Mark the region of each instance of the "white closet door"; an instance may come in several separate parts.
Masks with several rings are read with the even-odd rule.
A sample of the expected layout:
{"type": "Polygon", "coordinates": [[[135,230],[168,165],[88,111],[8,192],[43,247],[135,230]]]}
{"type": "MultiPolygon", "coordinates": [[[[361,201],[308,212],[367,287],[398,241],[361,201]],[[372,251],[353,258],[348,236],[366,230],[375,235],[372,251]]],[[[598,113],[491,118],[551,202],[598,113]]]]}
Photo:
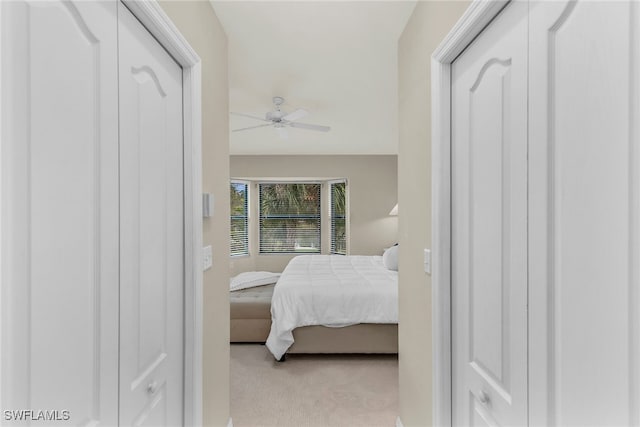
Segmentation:
{"type": "Polygon", "coordinates": [[[2,2],[3,82],[2,210],[3,232],[2,269],[2,410],[59,410],[57,418],[71,417],[66,421],[34,421],[33,425],[113,425],[117,423],[118,317],[118,174],[117,58],[116,3],[110,2],[40,1],[2,2]]]}
{"type": "Polygon", "coordinates": [[[119,4],[120,106],[121,273],[120,294],[120,425],[174,426],[183,423],[184,230],[183,211],[183,158],[182,69],[124,6],[119,4]]]}
{"type": "Polygon", "coordinates": [[[640,178],[640,91],[640,6],[637,2],[597,1],[547,1],[531,3],[530,62],[530,237],[530,302],[531,322],[530,340],[531,424],[551,426],[623,426],[640,424],[639,368],[640,364],[639,286],[640,178]]]}
{"type": "Polygon", "coordinates": [[[514,2],[471,44],[453,64],[452,75],[452,312],[453,426],[518,426],[527,424],[527,69],[527,3],[514,2]]]}

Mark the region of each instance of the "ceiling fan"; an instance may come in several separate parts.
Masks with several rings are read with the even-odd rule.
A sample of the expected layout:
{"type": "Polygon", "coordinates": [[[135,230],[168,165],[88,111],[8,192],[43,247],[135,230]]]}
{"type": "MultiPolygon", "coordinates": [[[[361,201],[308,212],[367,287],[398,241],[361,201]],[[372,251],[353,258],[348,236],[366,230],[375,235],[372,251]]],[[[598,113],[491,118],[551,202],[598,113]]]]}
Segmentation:
{"type": "Polygon", "coordinates": [[[231,114],[250,118],[268,123],[233,130],[231,131],[236,132],[259,128],[269,126],[273,126],[282,138],[287,138],[287,134],[286,127],[296,128],[324,132],[329,132],[330,126],[324,126],[297,122],[296,120],[304,117],[310,113],[303,109],[297,109],[292,112],[288,113],[282,110],[281,107],[284,102],[284,97],[276,96],[272,98],[275,109],[266,113],[265,118],[255,116],[243,113],[231,112],[231,114]]]}

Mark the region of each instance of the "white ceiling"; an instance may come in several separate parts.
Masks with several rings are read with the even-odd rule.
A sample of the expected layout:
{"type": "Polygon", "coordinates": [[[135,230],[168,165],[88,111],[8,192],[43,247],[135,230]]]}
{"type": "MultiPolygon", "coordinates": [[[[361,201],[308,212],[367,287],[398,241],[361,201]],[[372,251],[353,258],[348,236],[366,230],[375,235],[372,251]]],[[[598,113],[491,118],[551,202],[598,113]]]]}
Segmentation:
{"type": "MultiPolygon", "coordinates": [[[[281,139],[271,126],[230,134],[230,154],[397,154],[398,105],[397,94],[397,42],[415,6],[415,1],[290,1],[282,2],[260,1],[211,1],[228,37],[230,110],[262,117],[273,108],[272,96],[285,97],[284,110],[289,112],[303,107],[310,113],[299,122],[331,126],[331,130],[327,133],[288,128],[288,140],[281,139]]],[[[246,117],[230,116],[230,129],[237,129],[263,123],[246,117]]]]}

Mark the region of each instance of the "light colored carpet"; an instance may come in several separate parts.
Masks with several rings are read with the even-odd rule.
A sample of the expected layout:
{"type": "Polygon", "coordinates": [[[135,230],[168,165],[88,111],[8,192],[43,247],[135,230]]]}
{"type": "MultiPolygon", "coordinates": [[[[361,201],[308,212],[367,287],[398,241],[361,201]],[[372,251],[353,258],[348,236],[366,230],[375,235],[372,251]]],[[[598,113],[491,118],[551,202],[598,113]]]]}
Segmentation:
{"type": "Polygon", "coordinates": [[[234,427],[355,427],[359,426],[376,427],[393,427],[398,413],[398,360],[396,355],[289,355],[284,363],[277,363],[265,346],[257,344],[231,344],[231,414],[234,427]]]}

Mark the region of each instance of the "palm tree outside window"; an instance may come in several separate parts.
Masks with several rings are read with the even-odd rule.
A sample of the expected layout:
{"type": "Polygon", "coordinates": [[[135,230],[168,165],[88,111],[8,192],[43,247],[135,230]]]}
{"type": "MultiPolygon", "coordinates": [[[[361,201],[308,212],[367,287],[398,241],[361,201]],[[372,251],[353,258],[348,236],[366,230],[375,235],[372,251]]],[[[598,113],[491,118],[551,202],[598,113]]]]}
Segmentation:
{"type": "Polygon", "coordinates": [[[331,236],[330,240],[331,248],[331,254],[347,255],[347,241],[346,236],[347,232],[346,227],[346,182],[342,182],[332,182],[330,185],[330,210],[331,236]]]}
{"type": "Polygon", "coordinates": [[[321,183],[259,183],[259,192],[260,235],[259,244],[260,254],[295,253],[321,253],[321,183]]]}

